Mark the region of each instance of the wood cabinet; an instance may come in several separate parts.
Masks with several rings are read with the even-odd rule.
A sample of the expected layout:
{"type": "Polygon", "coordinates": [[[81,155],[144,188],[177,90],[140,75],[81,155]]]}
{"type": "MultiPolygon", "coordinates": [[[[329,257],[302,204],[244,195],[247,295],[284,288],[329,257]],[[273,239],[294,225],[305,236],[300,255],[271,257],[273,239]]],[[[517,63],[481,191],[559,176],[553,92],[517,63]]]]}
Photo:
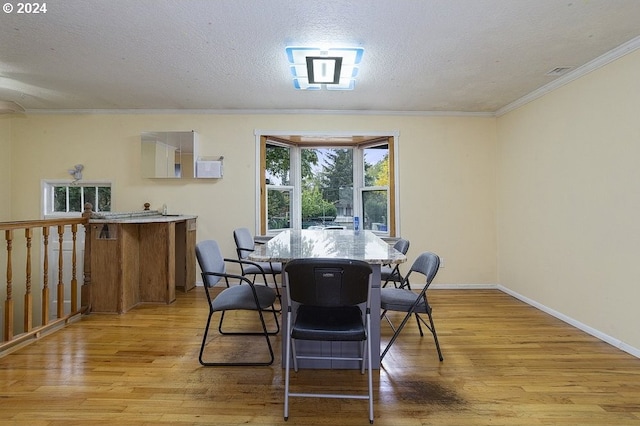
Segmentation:
{"type": "Polygon", "coordinates": [[[155,216],[138,219],[98,220],[90,220],[90,234],[85,241],[90,242],[85,249],[90,251],[90,299],[92,312],[102,312],[123,313],[140,303],[172,303],[175,299],[176,287],[185,292],[195,287],[195,264],[196,218],[192,216],[155,216]]]}

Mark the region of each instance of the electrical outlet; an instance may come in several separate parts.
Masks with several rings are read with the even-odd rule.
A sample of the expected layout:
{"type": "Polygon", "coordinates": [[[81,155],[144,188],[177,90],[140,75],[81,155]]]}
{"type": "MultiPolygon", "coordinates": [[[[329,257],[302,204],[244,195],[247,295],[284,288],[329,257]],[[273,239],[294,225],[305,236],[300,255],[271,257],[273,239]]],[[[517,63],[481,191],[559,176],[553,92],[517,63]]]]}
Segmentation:
{"type": "Polygon", "coordinates": [[[444,268],[445,266],[444,258],[440,257],[440,261],[439,268],[444,268]]]}

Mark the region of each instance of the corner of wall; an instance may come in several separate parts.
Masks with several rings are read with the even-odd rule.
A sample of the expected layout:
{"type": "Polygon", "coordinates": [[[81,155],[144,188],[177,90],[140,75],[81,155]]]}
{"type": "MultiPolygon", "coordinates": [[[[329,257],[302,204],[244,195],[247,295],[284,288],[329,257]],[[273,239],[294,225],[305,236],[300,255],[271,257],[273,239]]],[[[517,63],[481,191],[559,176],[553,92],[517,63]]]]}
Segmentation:
{"type": "Polygon", "coordinates": [[[11,179],[12,173],[11,150],[12,146],[11,139],[11,131],[13,118],[0,116],[0,151],[2,154],[0,157],[0,221],[7,221],[11,220],[11,179]]]}

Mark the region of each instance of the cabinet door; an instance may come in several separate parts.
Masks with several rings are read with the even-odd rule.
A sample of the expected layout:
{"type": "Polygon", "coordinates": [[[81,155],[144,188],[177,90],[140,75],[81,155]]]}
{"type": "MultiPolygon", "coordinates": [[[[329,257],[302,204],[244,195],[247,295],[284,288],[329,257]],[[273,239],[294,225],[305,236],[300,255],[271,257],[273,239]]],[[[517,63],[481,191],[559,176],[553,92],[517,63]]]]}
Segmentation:
{"type": "Polygon", "coordinates": [[[176,281],[175,286],[186,292],[195,287],[196,277],[196,259],[195,255],[196,233],[196,219],[188,219],[187,221],[176,223],[176,242],[175,246],[176,266],[176,281]]]}
{"type": "Polygon", "coordinates": [[[91,291],[91,312],[98,312],[119,313],[123,312],[122,293],[122,272],[120,258],[120,240],[114,237],[119,233],[118,226],[113,224],[93,224],[91,228],[91,291]]]}
{"type": "Polygon", "coordinates": [[[139,269],[139,280],[140,298],[141,302],[172,303],[175,299],[176,272],[175,235],[175,223],[155,223],[138,225],[140,229],[139,240],[140,244],[139,249],[140,262],[139,269]]]}

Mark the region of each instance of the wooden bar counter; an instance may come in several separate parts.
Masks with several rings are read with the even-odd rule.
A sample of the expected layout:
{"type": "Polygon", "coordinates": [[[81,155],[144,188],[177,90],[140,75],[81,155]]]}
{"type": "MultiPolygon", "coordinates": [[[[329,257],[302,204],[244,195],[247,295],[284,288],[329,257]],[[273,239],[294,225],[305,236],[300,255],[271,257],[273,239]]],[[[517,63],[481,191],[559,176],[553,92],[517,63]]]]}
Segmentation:
{"type": "Polygon", "coordinates": [[[86,248],[90,265],[90,312],[123,313],[140,303],[172,303],[175,299],[176,286],[186,292],[195,286],[195,264],[196,216],[180,215],[166,216],[149,212],[145,214],[108,213],[98,219],[94,218],[89,219],[88,233],[85,237],[86,248]]]}

